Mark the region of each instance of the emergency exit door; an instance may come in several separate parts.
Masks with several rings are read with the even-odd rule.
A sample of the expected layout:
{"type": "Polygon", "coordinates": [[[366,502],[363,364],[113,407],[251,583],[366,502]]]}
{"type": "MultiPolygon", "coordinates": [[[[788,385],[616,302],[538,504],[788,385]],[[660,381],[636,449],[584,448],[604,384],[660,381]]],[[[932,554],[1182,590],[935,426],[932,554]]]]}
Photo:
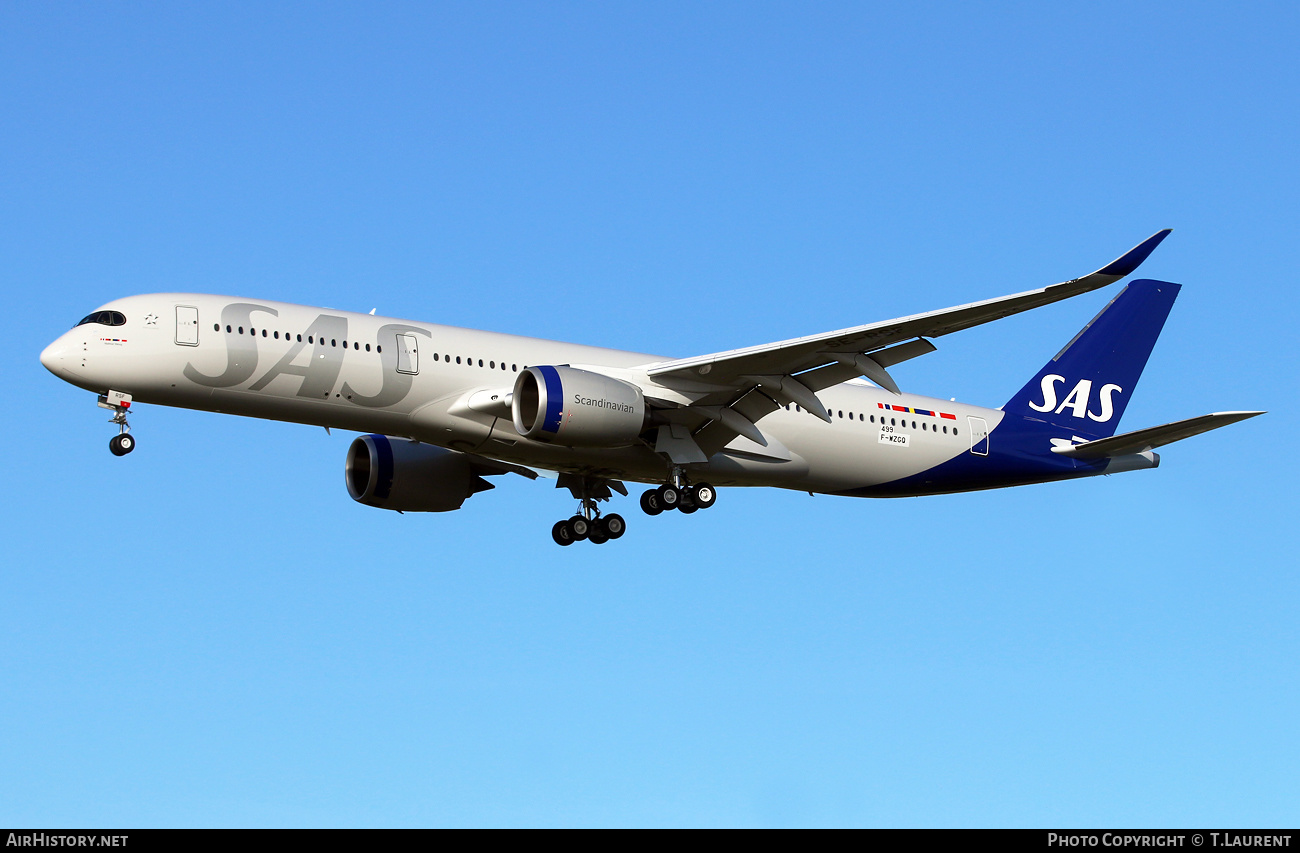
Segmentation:
{"type": "Polygon", "coordinates": [[[397,334],[396,339],[398,357],[396,370],[401,373],[418,374],[418,357],[417,340],[415,336],[410,334],[397,334]]]}
{"type": "Polygon", "coordinates": [[[970,431],[971,453],[975,455],[987,456],[989,452],[989,434],[986,419],[978,417],[968,416],[968,420],[970,431]]]}
{"type": "Polygon", "coordinates": [[[198,308],[191,306],[176,306],[175,311],[176,320],[175,343],[179,345],[192,346],[197,346],[199,333],[198,324],[198,308]]]}

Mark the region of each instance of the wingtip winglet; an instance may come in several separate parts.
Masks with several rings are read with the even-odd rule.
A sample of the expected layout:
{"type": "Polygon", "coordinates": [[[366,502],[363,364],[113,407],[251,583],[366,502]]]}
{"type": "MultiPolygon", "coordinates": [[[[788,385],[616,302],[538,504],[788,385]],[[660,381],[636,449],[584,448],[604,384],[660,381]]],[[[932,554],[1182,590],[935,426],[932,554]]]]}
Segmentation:
{"type": "Polygon", "coordinates": [[[1097,271],[1099,274],[1120,277],[1127,276],[1140,266],[1162,241],[1171,233],[1172,229],[1166,228],[1156,233],[1107,266],[1097,271]]]}

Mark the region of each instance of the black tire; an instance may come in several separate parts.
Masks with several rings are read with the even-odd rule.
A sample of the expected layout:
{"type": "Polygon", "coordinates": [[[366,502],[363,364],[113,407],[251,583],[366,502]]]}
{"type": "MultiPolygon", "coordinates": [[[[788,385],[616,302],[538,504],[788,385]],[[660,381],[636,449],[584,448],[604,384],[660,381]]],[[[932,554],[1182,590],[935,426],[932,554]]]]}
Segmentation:
{"type": "Polygon", "coordinates": [[[717,496],[717,492],[710,484],[704,483],[698,483],[693,488],[694,504],[701,509],[706,509],[712,506],[716,502],[717,496]]]}
{"type": "Polygon", "coordinates": [[[576,542],[588,538],[592,530],[592,525],[583,515],[575,515],[569,519],[567,523],[572,537],[576,542]]]}
{"type": "Polygon", "coordinates": [[[603,532],[601,523],[597,522],[592,528],[588,535],[587,539],[594,544],[603,544],[608,541],[610,537],[603,532]]]}
{"type": "Polygon", "coordinates": [[[657,491],[660,507],[665,510],[678,508],[680,503],[681,495],[679,491],[671,485],[665,485],[658,488],[657,491]]]}
{"type": "Polygon", "coordinates": [[[568,521],[563,520],[556,522],[552,529],[552,536],[554,541],[561,546],[567,546],[573,543],[572,531],[570,530],[568,521]]]}
{"type": "Polygon", "coordinates": [[[692,514],[698,511],[699,507],[693,504],[689,504],[683,503],[678,509],[684,514],[692,514]]]}
{"type": "Polygon", "coordinates": [[[116,456],[123,456],[134,450],[136,444],[133,438],[129,434],[123,433],[112,438],[109,444],[111,453],[116,456]]]}
{"type": "Polygon", "coordinates": [[[610,514],[600,519],[600,529],[610,540],[620,538],[626,531],[626,522],[619,514],[610,514]]]}
{"type": "Polygon", "coordinates": [[[642,494],[640,498],[640,506],[644,513],[650,516],[656,516],[663,512],[663,507],[659,501],[658,489],[649,489],[642,494]]]}

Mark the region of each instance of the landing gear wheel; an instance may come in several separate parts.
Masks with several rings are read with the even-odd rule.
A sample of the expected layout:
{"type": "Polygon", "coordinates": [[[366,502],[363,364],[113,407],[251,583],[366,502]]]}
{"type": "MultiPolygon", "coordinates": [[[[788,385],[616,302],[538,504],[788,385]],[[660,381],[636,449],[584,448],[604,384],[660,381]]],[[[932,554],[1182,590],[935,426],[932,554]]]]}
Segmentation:
{"type": "Polygon", "coordinates": [[[603,529],[603,525],[599,519],[592,526],[587,538],[592,543],[597,545],[606,543],[610,538],[603,529]]]}
{"type": "Polygon", "coordinates": [[[657,489],[658,501],[662,509],[674,509],[678,508],[681,501],[681,494],[674,486],[666,484],[657,489]]]}
{"type": "Polygon", "coordinates": [[[556,522],[552,529],[552,536],[554,541],[561,546],[566,546],[570,545],[575,541],[572,534],[568,521],[563,521],[556,522]]]}
{"type": "Polygon", "coordinates": [[[694,502],[697,507],[701,509],[706,509],[712,506],[716,501],[717,497],[716,490],[709,484],[703,482],[692,487],[694,502]]]}
{"type": "Polygon", "coordinates": [[[640,505],[642,510],[648,515],[655,516],[663,512],[664,508],[660,502],[658,489],[649,489],[642,494],[640,498],[640,505]]]}
{"type": "Polygon", "coordinates": [[[598,529],[609,539],[619,539],[626,531],[626,522],[619,514],[611,514],[598,519],[598,529]]]}
{"type": "Polygon", "coordinates": [[[575,515],[569,519],[567,523],[574,540],[582,540],[588,538],[592,530],[592,525],[583,515],[575,515]]]}
{"type": "Polygon", "coordinates": [[[123,456],[131,452],[135,447],[135,442],[133,437],[127,433],[121,433],[110,440],[109,445],[111,453],[116,456],[123,456]]]}
{"type": "Polygon", "coordinates": [[[698,511],[699,507],[692,503],[683,502],[679,509],[684,514],[692,514],[698,511]]]}

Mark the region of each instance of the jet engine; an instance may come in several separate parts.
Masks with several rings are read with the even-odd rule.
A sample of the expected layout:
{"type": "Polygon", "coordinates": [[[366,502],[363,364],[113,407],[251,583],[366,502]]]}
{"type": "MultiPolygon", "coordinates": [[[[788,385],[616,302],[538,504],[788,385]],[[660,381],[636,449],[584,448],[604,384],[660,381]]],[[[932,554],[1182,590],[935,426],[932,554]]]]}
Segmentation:
{"type": "Polygon", "coordinates": [[[516,379],[511,404],[515,429],[524,437],[548,443],[574,447],[620,447],[632,444],[644,428],[646,412],[642,390],[635,385],[597,373],[564,366],[533,366],[522,371],[516,379]]]}
{"type": "Polygon", "coordinates": [[[473,494],[494,487],[475,472],[471,459],[462,453],[404,439],[372,434],[356,438],[349,447],[345,468],[346,486],[351,497],[360,503],[379,508],[407,512],[440,512],[456,510],[473,494]]]}

